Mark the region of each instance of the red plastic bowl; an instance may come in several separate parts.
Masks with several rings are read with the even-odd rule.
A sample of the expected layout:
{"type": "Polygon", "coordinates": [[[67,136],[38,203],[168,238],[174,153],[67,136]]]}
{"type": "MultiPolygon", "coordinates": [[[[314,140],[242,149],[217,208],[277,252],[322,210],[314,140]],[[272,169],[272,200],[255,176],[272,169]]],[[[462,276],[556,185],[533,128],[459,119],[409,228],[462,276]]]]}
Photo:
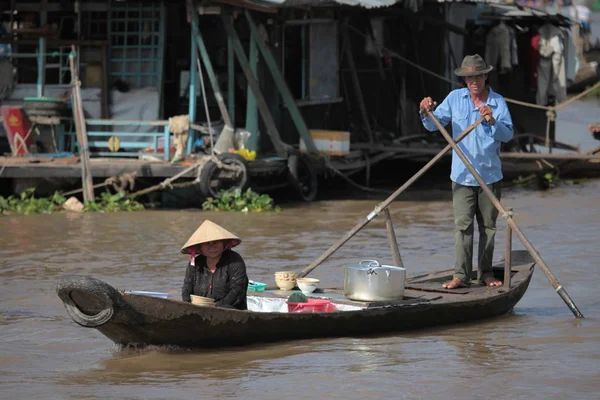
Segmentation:
{"type": "Polygon", "coordinates": [[[308,302],[287,302],[288,308],[288,312],[314,312],[312,313],[321,312],[331,312],[336,310],[335,306],[331,302],[330,300],[318,299],[308,299],[308,302]]]}

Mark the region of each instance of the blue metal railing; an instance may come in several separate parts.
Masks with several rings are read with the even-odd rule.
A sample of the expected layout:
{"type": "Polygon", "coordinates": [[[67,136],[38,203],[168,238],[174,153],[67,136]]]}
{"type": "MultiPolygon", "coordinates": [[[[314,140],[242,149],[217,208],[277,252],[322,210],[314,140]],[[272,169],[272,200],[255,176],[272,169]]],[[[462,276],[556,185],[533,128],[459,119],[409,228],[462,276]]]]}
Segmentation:
{"type": "MultiPolygon", "coordinates": [[[[170,156],[170,134],[168,121],[162,120],[152,121],[122,120],[96,119],[87,119],[85,122],[87,126],[122,127],[126,126],[145,127],[156,127],[157,132],[132,132],[108,130],[106,131],[87,131],[88,141],[88,146],[92,149],[104,149],[104,151],[90,151],[90,156],[113,157],[139,157],[140,151],[147,148],[151,148],[155,154],[159,154],[159,138],[163,137],[164,160],[169,160],[170,156]],[[109,151],[109,137],[115,137],[119,139],[119,149],[116,151],[109,151]],[[131,140],[131,138],[143,139],[141,140],[131,140]]],[[[69,132],[65,134],[71,136],[71,150],[73,153],[78,145],[75,132],[69,132]]],[[[59,151],[64,151],[64,149],[59,149],[59,151]]]]}

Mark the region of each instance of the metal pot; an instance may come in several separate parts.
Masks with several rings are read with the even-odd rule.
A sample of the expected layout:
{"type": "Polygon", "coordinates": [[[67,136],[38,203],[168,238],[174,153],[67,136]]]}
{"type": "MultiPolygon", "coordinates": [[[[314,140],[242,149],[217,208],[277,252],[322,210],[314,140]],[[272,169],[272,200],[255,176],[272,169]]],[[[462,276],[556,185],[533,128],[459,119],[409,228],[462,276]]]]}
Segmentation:
{"type": "Polygon", "coordinates": [[[404,295],[406,272],[405,268],[393,266],[381,265],[376,260],[363,260],[357,265],[353,265],[345,266],[344,291],[344,295],[351,300],[364,301],[385,301],[402,299],[404,295]]]}

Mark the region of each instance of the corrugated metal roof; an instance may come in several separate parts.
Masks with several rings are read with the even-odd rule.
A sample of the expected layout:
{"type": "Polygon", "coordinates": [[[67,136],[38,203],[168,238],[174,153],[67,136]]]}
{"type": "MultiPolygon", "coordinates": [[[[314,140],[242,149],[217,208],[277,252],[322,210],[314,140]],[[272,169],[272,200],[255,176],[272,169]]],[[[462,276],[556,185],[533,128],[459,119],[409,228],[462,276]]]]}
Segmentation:
{"type": "Polygon", "coordinates": [[[399,2],[398,0],[335,0],[336,3],[345,5],[354,6],[358,6],[366,8],[371,8],[388,7],[393,5],[399,2]]]}
{"type": "Polygon", "coordinates": [[[502,4],[511,5],[514,7],[516,7],[512,1],[510,0],[434,0],[440,3],[472,3],[493,4],[502,4]]]}
{"type": "Polygon", "coordinates": [[[244,0],[245,3],[258,4],[264,6],[277,8],[282,7],[313,6],[319,6],[339,4],[339,5],[356,6],[370,9],[372,8],[389,7],[404,0],[244,0]]]}

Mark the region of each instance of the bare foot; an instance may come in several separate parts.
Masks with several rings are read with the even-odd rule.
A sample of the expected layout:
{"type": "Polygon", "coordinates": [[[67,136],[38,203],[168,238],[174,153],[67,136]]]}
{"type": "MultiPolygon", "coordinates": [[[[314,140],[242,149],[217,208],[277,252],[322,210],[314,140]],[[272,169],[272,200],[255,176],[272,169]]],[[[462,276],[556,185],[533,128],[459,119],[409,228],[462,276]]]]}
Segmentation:
{"type": "Polygon", "coordinates": [[[484,281],[487,287],[499,287],[503,285],[503,282],[498,280],[495,278],[491,276],[484,278],[484,281]]]}
{"type": "Polygon", "coordinates": [[[455,277],[450,281],[446,283],[445,283],[441,286],[446,289],[452,289],[464,287],[467,287],[468,285],[458,278],[455,277]]]}

